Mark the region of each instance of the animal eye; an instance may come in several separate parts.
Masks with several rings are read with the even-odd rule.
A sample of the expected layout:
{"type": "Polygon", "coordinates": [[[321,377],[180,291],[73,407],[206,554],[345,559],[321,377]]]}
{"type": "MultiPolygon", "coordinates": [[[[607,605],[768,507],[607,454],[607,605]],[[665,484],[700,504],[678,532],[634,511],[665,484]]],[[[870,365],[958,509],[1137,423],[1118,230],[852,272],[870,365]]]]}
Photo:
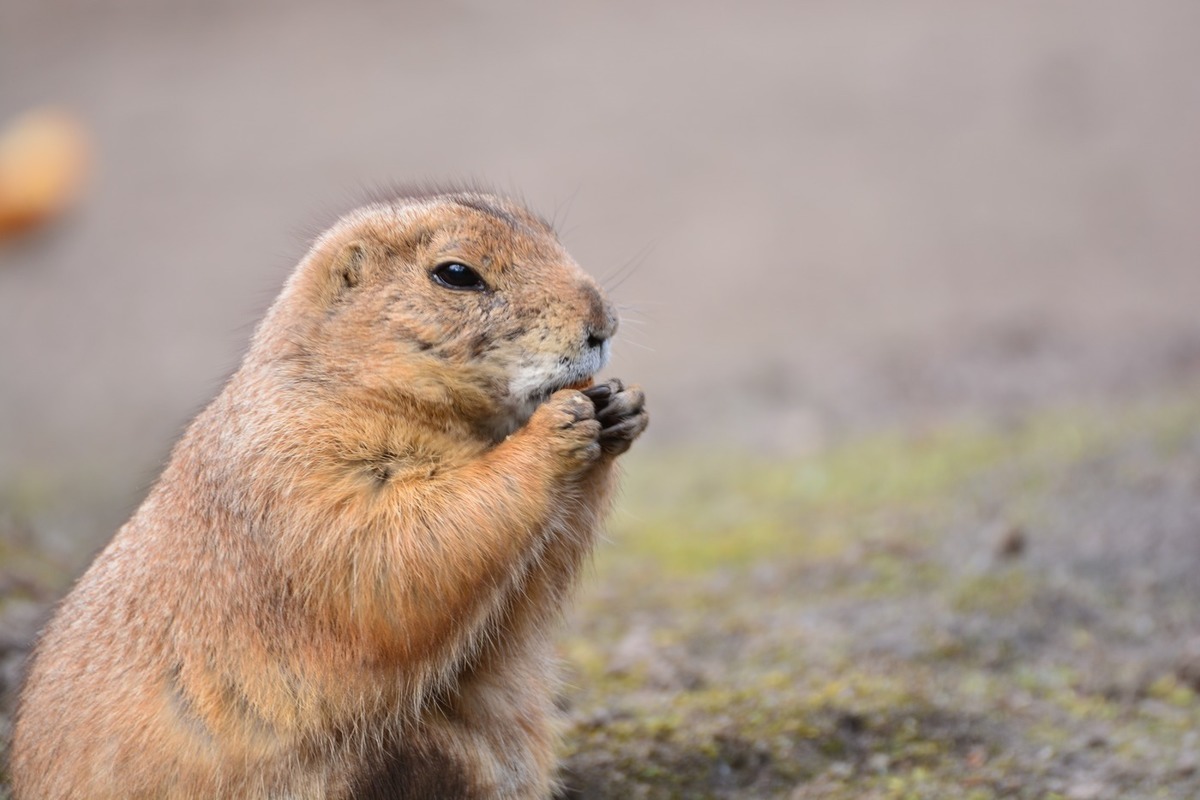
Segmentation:
{"type": "Polygon", "coordinates": [[[480,291],[485,290],[487,287],[483,280],[475,270],[461,263],[455,262],[450,262],[437,266],[432,273],[434,281],[447,288],[480,291]]]}

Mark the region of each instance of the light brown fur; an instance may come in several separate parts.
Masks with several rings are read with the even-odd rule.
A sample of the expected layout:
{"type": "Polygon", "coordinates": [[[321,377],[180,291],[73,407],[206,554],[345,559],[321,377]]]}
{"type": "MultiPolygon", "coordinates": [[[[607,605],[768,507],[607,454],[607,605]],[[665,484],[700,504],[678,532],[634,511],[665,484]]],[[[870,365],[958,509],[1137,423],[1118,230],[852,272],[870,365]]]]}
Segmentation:
{"type": "Polygon", "coordinates": [[[613,381],[586,394],[566,388],[602,367],[617,317],[599,289],[571,260],[545,223],[509,201],[470,192],[381,202],[349,214],[316,242],[262,322],[240,370],[187,430],[145,502],[81,578],[41,636],[22,694],[10,756],[15,798],[520,798],[549,796],[553,786],[554,670],[548,635],[610,499],[614,460],[647,424],[640,391],[613,381]],[[440,286],[432,272],[448,261],[472,266],[488,285],[484,292],[440,286]]]}

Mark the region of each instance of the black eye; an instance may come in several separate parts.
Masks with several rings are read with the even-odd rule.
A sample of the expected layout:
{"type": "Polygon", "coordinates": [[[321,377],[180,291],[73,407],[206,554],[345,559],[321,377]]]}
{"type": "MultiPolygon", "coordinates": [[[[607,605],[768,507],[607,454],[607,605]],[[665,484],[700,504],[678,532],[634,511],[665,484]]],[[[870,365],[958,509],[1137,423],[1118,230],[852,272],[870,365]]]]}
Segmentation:
{"type": "Polygon", "coordinates": [[[487,287],[483,280],[475,270],[461,263],[455,262],[450,262],[437,266],[432,273],[433,280],[447,288],[480,291],[485,290],[487,287]]]}

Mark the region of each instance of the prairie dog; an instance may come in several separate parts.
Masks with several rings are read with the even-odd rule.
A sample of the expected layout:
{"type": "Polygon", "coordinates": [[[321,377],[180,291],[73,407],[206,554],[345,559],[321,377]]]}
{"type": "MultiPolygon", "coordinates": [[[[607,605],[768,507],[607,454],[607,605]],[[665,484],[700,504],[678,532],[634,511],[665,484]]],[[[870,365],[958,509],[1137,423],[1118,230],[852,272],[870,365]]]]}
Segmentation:
{"type": "Polygon", "coordinates": [[[614,380],[578,391],[607,361],[618,317],[600,287],[573,262],[546,223],[512,201],[470,191],[401,197],[355,210],[318,238],[258,327],[241,367],[183,435],[146,500],[82,576],[40,636],[21,695],[10,756],[15,798],[540,798],[552,793],[555,748],[554,671],[548,636],[609,502],[615,461],[648,424],[641,390],[614,380]]]}

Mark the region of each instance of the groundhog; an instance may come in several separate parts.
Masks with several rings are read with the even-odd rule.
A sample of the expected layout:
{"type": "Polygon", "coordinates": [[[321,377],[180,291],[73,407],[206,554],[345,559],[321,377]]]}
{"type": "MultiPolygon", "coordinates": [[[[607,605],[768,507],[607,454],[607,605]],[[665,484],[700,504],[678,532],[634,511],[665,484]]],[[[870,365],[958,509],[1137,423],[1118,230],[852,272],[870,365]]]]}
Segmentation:
{"type": "Polygon", "coordinates": [[[214,401],[189,425],[148,497],[72,589],[39,638],[20,699],[10,756],[15,798],[540,798],[554,791],[556,729],[553,625],[593,541],[613,490],[615,460],[648,425],[642,391],[614,380],[588,386],[607,360],[619,318],[600,287],[575,264],[546,222],[509,199],[452,190],[379,201],[348,214],[317,239],[257,328],[243,363],[214,401]]]}

